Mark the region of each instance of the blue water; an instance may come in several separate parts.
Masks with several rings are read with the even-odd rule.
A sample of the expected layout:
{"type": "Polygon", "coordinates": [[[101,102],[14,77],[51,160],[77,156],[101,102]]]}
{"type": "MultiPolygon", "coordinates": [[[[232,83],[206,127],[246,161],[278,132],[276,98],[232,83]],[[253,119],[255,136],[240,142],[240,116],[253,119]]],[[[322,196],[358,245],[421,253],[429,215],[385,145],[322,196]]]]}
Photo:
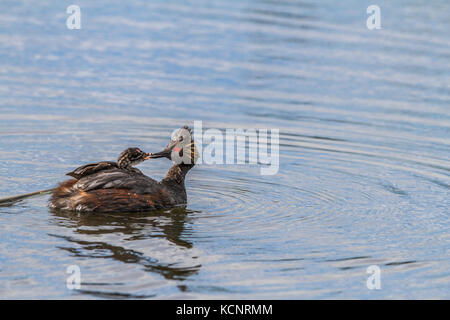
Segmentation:
{"type": "MultiPolygon", "coordinates": [[[[204,128],[275,128],[280,130],[280,163],[277,175],[262,176],[257,165],[197,165],[187,177],[188,204],[186,208],[146,214],[82,215],[49,211],[47,195],[0,207],[0,298],[43,298],[72,299],[112,298],[337,299],[407,299],[450,298],[450,195],[450,3],[446,1],[376,1],[381,9],[381,30],[367,30],[367,6],[373,3],[357,1],[134,1],[121,3],[106,1],[76,1],[81,9],[81,30],[68,30],[66,9],[72,1],[1,1],[0,6],[0,198],[49,188],[66,179],[65,173],[82,164],[102,160],[114,160],[125,147],[137,146],[154,153],[167,144],[172,129],[202,120],[204,128]],[[375,265],[381,269],[381,290],[369,290],[366,284],[368,266],[375,265]],[[78,265],[81,271],[81,289],[67,289],[67,266],[78,265]]],[[[146,174],[160,180],[172,164],[164,159],[148,161],[138,167],[146,174]]]]}

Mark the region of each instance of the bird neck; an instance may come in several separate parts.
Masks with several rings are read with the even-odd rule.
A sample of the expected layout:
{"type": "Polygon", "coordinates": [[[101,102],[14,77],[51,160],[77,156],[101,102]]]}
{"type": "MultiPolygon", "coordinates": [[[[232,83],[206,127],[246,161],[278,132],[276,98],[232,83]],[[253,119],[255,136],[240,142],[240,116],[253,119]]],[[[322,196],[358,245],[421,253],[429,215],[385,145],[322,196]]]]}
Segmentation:
{"type": "Polygon", "coordinates": [[[128,159],[123,157],[119,157],[118,161],[117,162],[118,167],[121,169],[127,169],[132,167],[131,164],[131,163],[128,159]]]}
{"type": "Polygon", "coordinates": [[[178,184],[184,186],[184,182],[187,172],[195,165],[191,164],[174,164],[169,170],[165,178],[161,181],[168,183],[170,182],[178,184]]]}

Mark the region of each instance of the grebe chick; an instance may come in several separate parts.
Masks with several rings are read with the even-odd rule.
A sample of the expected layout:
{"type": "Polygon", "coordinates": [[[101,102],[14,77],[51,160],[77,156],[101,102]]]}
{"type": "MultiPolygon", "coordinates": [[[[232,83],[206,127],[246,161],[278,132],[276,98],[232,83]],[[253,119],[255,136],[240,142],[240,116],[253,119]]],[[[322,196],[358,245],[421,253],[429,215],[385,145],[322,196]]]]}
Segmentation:
{"type": "Polygon", "coordinates": [[[80,179],[86,176],[105,170],[116,168],[128,171],[143,174],[140,170],[133,167],[138,164],[150,158],[150,154],[142,151],[138,148],[129,148],[123,151],[119,156],[117,162],[105,161],[93,163],[78,167],[78,168],[66,174],[75,178],[80,179]]]}

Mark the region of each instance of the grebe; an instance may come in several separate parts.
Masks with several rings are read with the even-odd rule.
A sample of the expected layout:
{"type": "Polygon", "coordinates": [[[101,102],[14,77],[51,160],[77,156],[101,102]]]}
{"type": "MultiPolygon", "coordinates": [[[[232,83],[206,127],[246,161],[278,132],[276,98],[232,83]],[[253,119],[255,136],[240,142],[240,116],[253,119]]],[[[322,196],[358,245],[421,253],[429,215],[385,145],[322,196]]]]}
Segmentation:
{"type": "Polygon", "coordinates": [[[88,165],[78,168],[69,174],[76,178],[61,183],[53,192],[48,205],[54,209],[69,210],[81,212],[134,212],[168,208],[187,204],[187,197],[184,182],[186,174],[195,164],[198,154],[192,139],[190,128],[186,126],[175,131],[169,143],[163,151],[151,154],[147,154],[143,157],[156,158],[165,157],[175,162],[168,172],[165,178],[158,182],[142,173],[138,169],[131,170],[106,162],[88,165]]]}

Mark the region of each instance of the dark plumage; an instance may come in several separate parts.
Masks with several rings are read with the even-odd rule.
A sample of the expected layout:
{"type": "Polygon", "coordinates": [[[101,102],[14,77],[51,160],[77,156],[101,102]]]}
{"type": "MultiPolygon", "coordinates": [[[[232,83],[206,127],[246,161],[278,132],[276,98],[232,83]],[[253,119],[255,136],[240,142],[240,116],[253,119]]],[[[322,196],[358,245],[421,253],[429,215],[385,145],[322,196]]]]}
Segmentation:
{"type": "Polygon", "coordinates": [[[159,182],[147,176],[131,166],[144,160],[138,157],[126,156],[122,162],[120,156],[117,163],[111,162],[101,162],[80,167],[68,174],[76,178],[62,183],[54,190],[49,202],[49,206],[54,209],[71,210],[83,212],[132,212],[168,208],[187,203],[187,199],[184,181],[186,174],[194,165],[197,154],[195,147],[191,139],[191,130],[187,127],[183,127],[176,132],[165,149],[159,153],[149,154],[145,157],[156,158],[165,157],[177,162],[169,170],[165,178],[159,182]]]}

